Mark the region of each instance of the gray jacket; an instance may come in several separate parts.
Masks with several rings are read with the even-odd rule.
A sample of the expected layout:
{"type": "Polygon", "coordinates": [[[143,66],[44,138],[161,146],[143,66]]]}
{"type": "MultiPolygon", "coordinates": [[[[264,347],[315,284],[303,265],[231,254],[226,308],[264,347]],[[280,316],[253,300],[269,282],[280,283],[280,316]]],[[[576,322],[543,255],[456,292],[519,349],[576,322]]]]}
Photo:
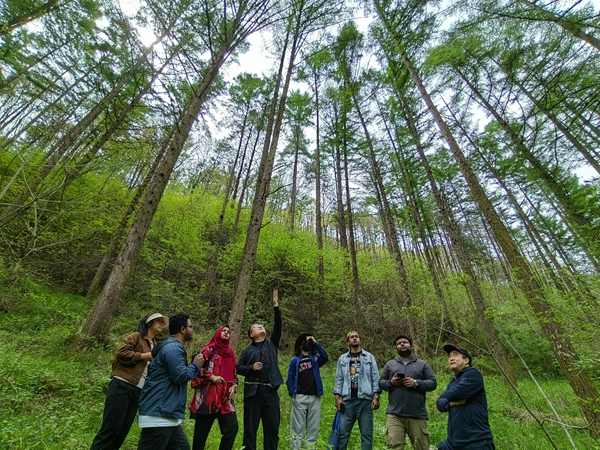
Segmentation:
{"type": "Polygon", "coordinates": [[[428,416],[425,402],[426,396],[426,392],[435,390],[437,386],[437,382],[432,370],[428,364],[421,360],[413,356],[407,364],[402,363],[400,357],[394,360],[388,361],[385,365],[381,376],[379,380],[379,387],[383,390],[389,392],[389,403],[386,413],[402,417],[405,417],[428,420],[428,416]],[[401,386],[397,387],[392,385],[390,381],[396,372],[402,373],[408,378],[412,378],[419,381],[417,388],[407,387],[401,386]]]}

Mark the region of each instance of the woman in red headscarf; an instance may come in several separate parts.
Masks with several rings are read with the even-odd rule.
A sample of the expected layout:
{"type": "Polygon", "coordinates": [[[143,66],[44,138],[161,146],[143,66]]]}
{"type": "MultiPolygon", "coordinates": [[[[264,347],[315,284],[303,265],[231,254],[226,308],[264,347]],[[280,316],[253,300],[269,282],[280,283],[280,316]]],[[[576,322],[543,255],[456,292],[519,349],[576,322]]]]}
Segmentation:
{"type": "Polygon", "coordinates": [[[218,329],[207,346],[202,349],[205,361],[199,376],[192,381],[192,387],[195,391],[190,407],[191,412],[190,417],[196,420],[194,431],[193,450],[204,450],[209,433],[214,421],[218,421],[222,436],[219,450],[232,450],[238,429],[238,424],[235,409],[235,396],[237,389],[236,358],[233,350],[229,347],[230,337],[230,327],[226,325],[218,329]]]}

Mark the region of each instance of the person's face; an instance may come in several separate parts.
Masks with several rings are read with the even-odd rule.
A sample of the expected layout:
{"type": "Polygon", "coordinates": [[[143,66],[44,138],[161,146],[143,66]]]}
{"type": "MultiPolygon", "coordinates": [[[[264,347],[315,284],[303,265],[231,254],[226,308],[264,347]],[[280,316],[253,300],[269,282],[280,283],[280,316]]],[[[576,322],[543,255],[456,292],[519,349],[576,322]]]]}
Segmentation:
{"type": "Polygon", "coordinates": [[[409,355],[410,355],[412,348],[410,342],[405,338],[401,338],[396,341],[396,346],[398,354],[404,356],[408,354],[409,355]]]}
{"type": "Polygon", "coordinates": [[[155,336],[156,335],[160,333],[161,333],[165,325],[164,319],[163,318],[159,318],[151,321],[148,327],[149,331],[153,331],[155,336]]]}
{"type": "Polygon", "coordinates": [[[360,338],[358,334],[359,333],[353,333],[348,336],[348,342],[349,346],[353,347],[357,347],[360,346],[361,342],[360,338]]]}
{"type": "Polygon", "coordinates": [[[226,327],[222,329],[221,334],[221,339],[229,341],[230,337],[230,329],[227,327],[226,327]]]}
{"type": "Polygon", "coordinates": [[[190,319],[188,319],[187,326],[185,327],[184,340],[186,342],[187,342],[193,339],[193,328],[192,323],[190,319]]]}
{"type": "Polygon", "coordinates": [[[455,373],[459,372],[468,366],[469,359],[461,353],[455,350],[454,350],[449,353],[449,365],[451,369],[455,373]]]}
{"type": "Polygon", "coordinates": [[[252,330],[250,334],[250,337],[254,339],[266,335],[266,331],[263,325],[261,324],[255,324],[252,326],[252,330]]]}

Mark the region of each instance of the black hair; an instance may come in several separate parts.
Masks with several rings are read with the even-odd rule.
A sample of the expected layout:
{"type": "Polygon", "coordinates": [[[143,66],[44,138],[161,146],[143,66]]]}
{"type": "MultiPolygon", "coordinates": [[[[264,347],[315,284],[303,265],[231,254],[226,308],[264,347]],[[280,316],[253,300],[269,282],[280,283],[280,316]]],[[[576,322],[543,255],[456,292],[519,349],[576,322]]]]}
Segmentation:
{"type": "Polygon", "coordinates": [[[174,335],[180,333],[182,327],[187,327],[188,320],[190,319],[190,315],[183,313],[179,313],[169,317],[169,334],[174,335]]]}
{"type": "Polygon", "coordinates": [[[401,334],[397,336],[394,341],[394,345],[398,345],[396,344],[399,339],[403,338],[409,341],[411,348],[412,346],[412,339],[409,337],[403,334],[401,334]]]}
{"type": "Polygon", "coordinates": [[[139,332],[142,337],[146,336],[148,333],[148,325],[146,322],[148,318],[151,315],[147,315],[140,319],[140,320],[137,325],[135,331],[139,332]]]}

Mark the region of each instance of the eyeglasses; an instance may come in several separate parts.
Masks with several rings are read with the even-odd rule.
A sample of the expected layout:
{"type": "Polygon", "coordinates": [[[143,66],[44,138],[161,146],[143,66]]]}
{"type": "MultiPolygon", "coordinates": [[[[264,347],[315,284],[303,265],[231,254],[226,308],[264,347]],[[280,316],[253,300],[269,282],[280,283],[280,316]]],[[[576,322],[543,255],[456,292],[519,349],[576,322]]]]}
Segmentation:
{"type": "Polygon", "coordinates": [[[395,344],[398,345],[402,345],[400,344],[408,345],[411,343],[408,341],[399,341],[395,344]]]}

